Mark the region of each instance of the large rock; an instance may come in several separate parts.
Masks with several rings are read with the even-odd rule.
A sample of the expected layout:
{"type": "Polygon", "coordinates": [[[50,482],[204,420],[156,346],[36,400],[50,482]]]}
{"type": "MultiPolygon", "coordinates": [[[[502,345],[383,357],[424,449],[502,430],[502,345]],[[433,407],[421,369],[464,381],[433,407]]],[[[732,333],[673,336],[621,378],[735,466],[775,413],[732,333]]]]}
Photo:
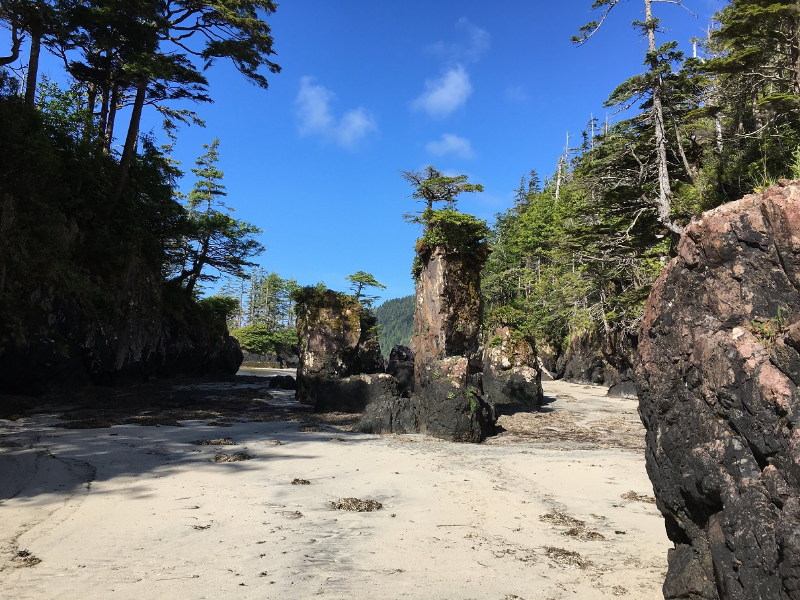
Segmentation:
{"type": "Polygon", "coordinates": [[[800,598],[800,334],[800,180],[714,209],[691,223],[681,237],[677,254],[654,285],[643,320],[636,374],[641,417],[647,431],[647,467],[669,536],[676,546],[670,553],[664,592],[666,599],[780,600],[800,598]]]}
{"type": "Polygon", "coordinates": [[[485,349],[482,381],[485,399],[494,404],[520,404],[536,406],[541,404],[543,395],[541,383],[542,375],[537,359],[535,341],[516,330],[510,324],[499,324],[489,332],[488,343],[485,349]]]}
{"type": "Polygon", "coordinates": [[[337,381],[354,375],[384,372],[384,365],[378,342],[374,316],[363,308],[355,297],[330,290],[319,291],[314,288],[306,288],[297,304],[297,331],[300,342],[300,357],[297,373],[297,400],[312,405],[319,410],[353,410],[351,406],[360,405],[360,401],[352,402],[336,391],[339,387],[337,381]],[[328,394],[332,394],[332,398],[323,398],[328,394]]]}
{"type": "Polygon", "coordinates": [[[409,347],[398,345],[391,350],[386,369],[387,373],[393,376],[397,379],[401,395],[408,397],[414,392],[414,353],[409,347]]]}
{"type": "Polygon", "coordinates": [[[160,278],[135,261],[129,267],[126,286],[115,293],[115,303],[102,312],[75,299],[39,293],[31,301],[32,305],[26,326],[30,333],[25,341],[0,347],[0,392],[36,395],[94,384],[108,386],[122,385],[157,377],[234,375],[238,370],[243,357],[238,341],[228,334],[223,316],[216,315],[187,297],[184,290],[164,284],[160,278]]]}
{"type": "Polygon", "coordinates": [[[355,413],[362,412],[371,404],[387,399],[400,398],[396,378],[384,373],[367,375],[363,374],[355,375],[343,378],[329,378],[320,380],[315,391],[316,395],[315,410],[319,412],[329,412],[333,411],[355,413]]]}
{"type": "Polygon", "coordinates": [[[481,372],[482,364],[480,335],[483,313],[483,304],[480,289],[480,272],[484,258],[448,250],[442,246],[433,246],[420,252],[421,269],[416,288],[416,305],[412,343],[415,356],[415,396],[418,402],[420,431],[439,437],[459,441],[477,442],[494,432],[495,410],[483,400],[481,385],[481,372]]]}
{"type": "Polygon", "coordinates": [[[377,434],[386,433],[394,433],[398,434],[415,433],[420,431],[419,418],[419,410],[418,403],[415,399],[406,397],[384,397],[375,400],[367,404],[365,411],[356,427],[360,432],[377,434]]]}

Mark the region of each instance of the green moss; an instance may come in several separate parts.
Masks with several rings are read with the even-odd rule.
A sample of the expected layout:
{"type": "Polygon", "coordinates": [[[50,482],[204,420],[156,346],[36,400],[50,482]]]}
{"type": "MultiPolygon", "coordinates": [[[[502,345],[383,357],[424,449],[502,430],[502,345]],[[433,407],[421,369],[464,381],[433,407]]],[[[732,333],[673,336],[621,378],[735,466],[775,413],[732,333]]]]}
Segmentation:
{"type": "Polygon", "coordinates": [[[478,219],[472,215],[462,213],[452,210],[433,210],[425,212],[424,219],[426,226],[423,235],[416,243],[416,256],[412,269],[412,275],[416,281],[421,273],[424,263],[436,247],[441,247],[450,252],[460,254],[465,265],[481,268],[491,252],[487,241],[490,231],[485,221],[478,219]]]}

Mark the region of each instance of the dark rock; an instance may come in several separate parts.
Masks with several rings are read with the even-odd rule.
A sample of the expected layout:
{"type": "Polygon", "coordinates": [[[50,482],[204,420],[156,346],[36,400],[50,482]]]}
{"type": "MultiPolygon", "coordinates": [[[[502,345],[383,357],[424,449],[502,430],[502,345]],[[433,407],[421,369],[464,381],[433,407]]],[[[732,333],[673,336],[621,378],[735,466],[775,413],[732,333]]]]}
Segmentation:
{"type": "Polygon", "coordinates": [[[647,304],[639,340],[636,380],[641,418],[647,433],[646,461],[659,508],[664,515],[668,536],[675,543],[664,588],[665,598],[785,600],[800,598],[800,392],[800,334],[800,184],[800,180],[709,211],[688,225],[678,245],[678,253],[655,283],[647,304]]]}
{"type": "Polygon", "coordinates": [[[336,380],[359,374],[383,373],[384,365],[377,337],[376,321],[373,315],[364,309],[355,297],[330,290],[321,292],[311,288],[305,288],[305,297],[298,304],[297,334],[300,340],[300,359],[297,372],[297,400],[315,406],[319,399],[324,398],[317,410],[337,410],[352,411],[354,406],[364,406],[360,400],[349,401],[337,392],[341,387],[336,380]],[[338,409],[333,402],[339,398],[344,404],[338,409]]]}
{"type": "Polygon", "coordinates": [[[397,382],[392,376],[384,373],[370,375],[361,374],[343,378],[319,378],[313,388],[316,412],[330,412],[334,411],[355,413],[364,411],[368,405],[383,400],[399,397],[397,382]]]}
{"type": "Polygon", "coordinates": [[[541,404],[543,395],[541,384],[542,376],[537,359],[535,341],[515,331],[511,325],[505,324],[490,331],[484,354],[482,381],[484,396],[487,401],[494,404],[520,404],[536,406],[541,404]]]}
{"type": "Polygon", "coordinates": [[[269,385],[269,389],[292,390],[296,390],[297,386],[295,378],[289,375],[278,375],[270,378],[269,385]]]}
{"type": "Polygon", "coordinates": [[[397,379],[400,392],[402,396],[408,397],[414,392],[414,353],[409,347],[398,345],[391,350],[386,369],[387,373],[393,376],[397,379]]]}
{"type": "MultiPolygon", "coordinates": [[[[213,322],[202,309],[185,297],[170,301],[177,305],[165,310],[165,287],[155,275],[137,271],[134,264],[129,275],[131,284],[119,298],[117,310],[104,314],[98,314],[67,299],[51,298],[37,300],[43,309],[36,312],[38,321],[27,323],[32,333],[24,345],[9,345],[0,350],[0,391],[35,395],[57,390],[75,389],[89,384],[112,386],[145,380],[151,377],[168,377],[218,375],[234,375],[240,366],[243,356],[237,340],[228,334],[223,321],[213,322]]],[[[183,290],[171,290],[173,294],[185,295],[183,290]]]]}
{"type": "Polygon", "coordinates": [[[267,354],[259,354],[243,351],[243,366],[253,366],[279,368],[296,368],[299,363],[299,347],[295,346],[291,347],[267,354]]]}
{"type": "Polygon", "coordinates": [[[382,398],[367,404],[364,414],[361,418],[357,427],[359,431],[366,433],[393,433],[402,434],[419,432],[419,411],[414,399],[406,397],[393,397],[389,398],[382,398]]]}
{"type": "Polygon", "coordinates": [[[480,336],[483,314],[483,304],[480,289],[480,273],[483,262],[446,249],[440,245],[424,250],[419,256],[421,268],[416,288],[416,306],[412,344],[415,355],[415,397],[418,403],[420,431],[439,437],[456,441],[477,442],[494,433],[495,410],[482,399],[481,378],[482,362],[480,336]]]}
{"type": "Polygon", "coordinates": [[[605,374],[607,366],[600,349],[600,342],[597,335],[586,332],[573,334],[563,360],[563,380],[576,383],[601,384],[605,383],[605,374]]]}

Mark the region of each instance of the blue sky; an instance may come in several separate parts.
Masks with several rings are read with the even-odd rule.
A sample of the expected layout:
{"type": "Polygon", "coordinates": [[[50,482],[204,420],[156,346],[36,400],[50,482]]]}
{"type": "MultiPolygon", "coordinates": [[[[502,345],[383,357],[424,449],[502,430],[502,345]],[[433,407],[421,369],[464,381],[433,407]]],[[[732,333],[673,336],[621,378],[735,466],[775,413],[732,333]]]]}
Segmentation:
{"type": "MultiPolygon", "coordinates": [[[[370,272],[385,285],[384,300],[413,293],[410,269],[418,227],[402,221],[401,214],[418,208],[397,171],[419,169],[431,164],[450,174],[468,173],[471,182],[484,184],[486,192],[463,197],[458,209],[488,220],[508,207],[521,177],[534,167],[542,177],[553,173],[570,131],[575,146],[591,115],[605,120],[604,100],[618,83],[641,70],[645,44],[630,23],[643,17],[641,0],[630,0],[618,6],[600,31],[584,47],[576,48],[569,41],[581,25],[592,19],[591,0],[498,0],[490,5],[472,0],[406,0],[402,2],[351,0],[285,0],[270,19],[281,74],[270,75],[267,91],[249,85],[230,65],[220,62],[208,71],[214,104],[195,107],[208,126],[181,129],[175,154],[187,172],[183,187],[192,187],[191,165],[205,143],[220,137],[220,166],[236,215],[261,227],[266,251],[258,260],[265,268],[310,285],[322,280],[333,289],[346,289],[345,276],[359,270],[370,272]]],[[[684,51],[691,52],[690,37],[702,36],[721,0],[684,0],[698,18],[674,4],[655,4],[655,11],[666,30],[660,40],[676,39],[684,51]]],[[[151,113],[144,123],[161,137],[157,118],[151,113]]]]}

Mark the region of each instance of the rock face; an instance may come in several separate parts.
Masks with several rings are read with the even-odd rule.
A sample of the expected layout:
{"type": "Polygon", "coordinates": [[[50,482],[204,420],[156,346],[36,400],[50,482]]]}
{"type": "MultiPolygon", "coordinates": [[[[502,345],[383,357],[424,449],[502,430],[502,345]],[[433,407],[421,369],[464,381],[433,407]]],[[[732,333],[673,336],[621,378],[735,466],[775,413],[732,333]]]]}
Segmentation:
{"type": "Polygon", "coordinates": [[[297,400],[312,405],[318,410],[364,410],[361,400],[348,400],[345,394],[359,384],[343,380],[354,375],[380,373],[385,370],[377,337],[374,317],[366,312],[355,297],[329,290],[323,292],[307,287],[303,297],[298,303],[297,333],[300,340],[300,358],[297,373],[297,400]]]}
{"type": "Polygon", "coordinates": [[[495,404],[505,404],[510,403],[534,406],[541,404],[543,395],[541,383],[542,373],[538,365],[534,339],[529,339],[514,330],[512,326],[506,324],[493,328],[488,337],[488,343],[484,351],[484,361],[482,378],[484,395],[488,402],[495,404]]]}
{"type": "Polygon", "coordinates": [[[418,402],[420,430],[431,435],[457,441],[478,442],[493,432],[495,417],[493,407],[482,399],[480,333],[483,314],[483,305],[480,290],[480,272],[482,261],[466,261],[461,253],[447,251],[443,246],[434,246],[420,255],[421,269],[416,288],[416,305],[412,343],[414,352],[415,397],[418,402]]]}
{"type": "Polygon", "coordinates": [[[800,320],[800,181],[784,182],[780,186],[709,211],[686,228],[678,247],[678,254],[658,279],[648,301],[640,335],[636,380],[642,420],[647,430],[647,467],[670,539],[677,545],[670,553],[664,592],[666,599],[778,600],[800,599],[800,320]]]}
{"type": "Polygon", "coordinates": [[[0,391],[33,395],[94,384],[107,386],[120,385],[155,377],[234,375],[243,360],[238,341],[227,333],[223,317],[219,318],[186,299],[182,290],[167,290],[160,279],[132,264],[130,276],[131,284],[117,294],[117,305],[107,315],[88,309],[69,299],[39,297],[35,302],[42,308],[28,324],[35,334],[30,336],[24,345],[6,347],[0,351],[0,391]],[[164,297],[171,292],[175,297],[168,301],[164,297]]]}

